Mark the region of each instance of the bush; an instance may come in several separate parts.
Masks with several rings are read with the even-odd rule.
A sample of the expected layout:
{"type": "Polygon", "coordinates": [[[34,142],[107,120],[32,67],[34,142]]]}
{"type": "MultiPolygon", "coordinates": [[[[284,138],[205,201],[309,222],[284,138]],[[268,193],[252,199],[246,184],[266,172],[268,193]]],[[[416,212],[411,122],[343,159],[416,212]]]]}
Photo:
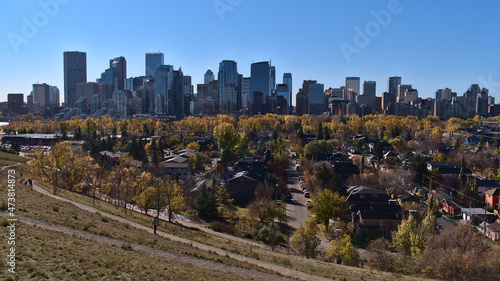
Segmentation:
{"type": "Polygon", "coordinates": [[[8,204],[6,202],[2,202],[0,208],[0,210],[5,211],[8,209],[8,204]]]}
{"type": "Polygon", "coordinates": [[[220,232],[224,231],[223,230],[223,223],[219,221],[214,221],[210,224],[210,228],[215,231],[220,232]]]}

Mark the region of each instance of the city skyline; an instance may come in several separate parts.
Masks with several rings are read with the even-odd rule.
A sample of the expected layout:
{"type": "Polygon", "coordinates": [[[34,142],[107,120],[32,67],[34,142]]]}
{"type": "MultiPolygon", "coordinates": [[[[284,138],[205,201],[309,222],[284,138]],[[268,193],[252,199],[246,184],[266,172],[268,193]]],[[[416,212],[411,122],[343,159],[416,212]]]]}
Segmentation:
{"type": "Polygon", "coordinates": [[[303,80],[316,80],[327,88],[344,86],[346,77],[360,77],[360,81],[376,81],[378,85],[376,95],[380,96],[386,89],[387,77],[400,76],[403,84],[410,84],[418,90],[420,97],[434,97],[435,90],[447,88],[462,95],[472,83],[488,89],[494,98],[500,94],[500,73],[497,67],[499,59],[494,48],[500,40],[491,35],[499,25],[494,19],[494,12],[500,3],[469,3],[462,1],[456,2],[452,12],[444,13],[449,7],[444,3],[431,3],[436,9],[427,9],[430,1],[392,1],[352,3],[332,3],[324,1],[307,6],[297,1],[288,1],[286,6],[262,1],[208,1],[193,5],[181,1],[149,2],[135,12],[131,1],[113,1],[102,3],[104,11],[114,8],[125,16],[137,13],[137,17],[160,14],[157,10],[169,9],[177,12],[165,17],[152,17],[148,23],[153,26],[165,24],[180,24],[182,28],[167,31],[145,30],[146,25],[134,20],[117,28],[109,18],[99,19],[92,23],[87,20],[89,15],[104,13],[95,9],[93,0],[82,4],[75,1],[46,0],[3,4],[8,13],[3,17],[13,25],[0,27],[0,33],[4,34],[4,42],[0,48],[3,65],[0,75],[0,100],[7,101],[7,93],[23,93],[26,97],[31,92],[33,84],[44,83],[58,87],[64,94],[63,59],[61,54],[66,51],[78,51],[87,53],[87,81],[94,82],[108,67],[111,59],[123,56],[127,61],[127,78],[144,75],[145,53],[161,51],[164,55],[164,63],[182,69],[185,75],[191,76],[193,85],[202,84],[207,69],[217,70],[222,60],[233,60],[238,63],[238,72],[245,77],[250,76],[251,63],[271,60],[276,69],[276,84],[282,83],[283,73],[292,73],[295,82],[292,89],[293,102],[303,80]],[[193,22],[183,20],[182,15],[188,11],[198,14],[193,22]],[[134,36],[116,36],[110,32],[115,30],[117,35],[132,34],[140,35],[141,39],[134,40],[134,36]],[[264,24],[251,15],[262,11],[264,24]],[[37,30],[31,34],[24,34],[30,25],[37,30]],[[476,17],[477,21],[462,22],[465,17],[476,17]],[[425,18],[426,24],[419,27],[414,23],[425,18]],[[95,32],[95,26],[102,26],[105,32],[95,32]],[[293,22],[301,15],[308,21],[293,22]],[[283,14],[280,9],[290,12],[287,17],[277,16],[283,14]],[[353,17],[342,15],[351,10],[353,17]],[[39,3],[57,3],[51,7],[39,3]],[[255,26],[250,30],[244,26],[255,26]],[[317,44],[310,41],[320,39],[317,44]],[[227,39],[227,32],[233,36],[227,39]],[[265,45],[258,42],[271,42],[265,45]]]}

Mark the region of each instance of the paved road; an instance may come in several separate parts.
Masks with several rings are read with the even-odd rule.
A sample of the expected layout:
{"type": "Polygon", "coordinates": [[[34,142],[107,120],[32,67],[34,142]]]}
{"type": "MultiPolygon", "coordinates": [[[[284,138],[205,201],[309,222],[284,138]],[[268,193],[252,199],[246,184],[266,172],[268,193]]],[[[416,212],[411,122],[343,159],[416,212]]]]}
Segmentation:
{"type": "MultiPolygon", "coordinates": [[[[297,174],[290,169],[288,173],[288,186],[291,190],[293,197],[291,202],[287,202],[286,206],[287,212],[287,216],[288,224],[290,228],[290,237],[294,237],[293,236],[301,224],[305,226],[305,222],[309,215],[309,211],[306,206],[306,202],[307,198],[303,195],[302,190],[298,182],[298,178],[297,174]]],[[[295,159],[292,159],[294,163],[295,163],[295,159]]]]}

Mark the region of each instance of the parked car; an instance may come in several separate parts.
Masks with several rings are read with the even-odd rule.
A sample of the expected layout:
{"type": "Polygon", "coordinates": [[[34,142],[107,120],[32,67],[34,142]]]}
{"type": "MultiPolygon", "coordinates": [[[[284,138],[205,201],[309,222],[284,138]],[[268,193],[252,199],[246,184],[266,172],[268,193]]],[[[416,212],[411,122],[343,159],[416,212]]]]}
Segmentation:
{"type": "Polygon", "coordinates": [[[310,194],[307,190],[305,193],[304,191],[304,196],[308,198],[310,197],[310,194]]]}
{"type": "Polygon", "coordinates": [[[307,209],[309,209],[313,206],[311,205],[312,203],[312,199],[311,201],[310,199],[306,201],[306,205],[307,209]]]}

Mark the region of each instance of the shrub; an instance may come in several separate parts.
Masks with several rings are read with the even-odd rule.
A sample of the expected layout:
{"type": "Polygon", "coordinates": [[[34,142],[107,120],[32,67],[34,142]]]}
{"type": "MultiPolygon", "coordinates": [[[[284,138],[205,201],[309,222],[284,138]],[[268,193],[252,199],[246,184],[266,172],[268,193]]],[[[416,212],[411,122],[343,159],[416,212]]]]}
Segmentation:
{"type": "Polygon", "coordinates": [[[223,223],[219,221],[215,221],[211,223],[210,226],[211,229],[218,232],[222,232],[223,230],[223,223]]]}

